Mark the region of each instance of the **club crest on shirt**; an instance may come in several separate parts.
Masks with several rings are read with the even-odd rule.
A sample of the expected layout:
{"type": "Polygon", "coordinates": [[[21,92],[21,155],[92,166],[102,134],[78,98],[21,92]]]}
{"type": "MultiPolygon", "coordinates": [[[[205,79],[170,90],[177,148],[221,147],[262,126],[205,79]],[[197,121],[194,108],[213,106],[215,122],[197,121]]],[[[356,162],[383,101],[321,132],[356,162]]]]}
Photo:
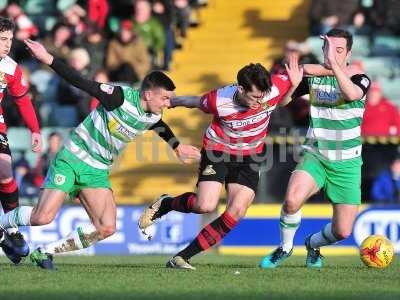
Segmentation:
{"type": "Polygon", "coordinates": [[[203,170],[202,175],[208,176],[211,175],[215,175],[216,173],[217,172],[213,169],[213,165],[207,165],[205,169],[203,170]]]}
{"type": "Polygon", "coordinates": [[[1,72],[0,73],[0,92],[1,94],[4,90],[5,89],[7,88],[7,82],[5,78],[5,73],[1,72]]]}
{"type": "Polygon", "coordinates": [[[260,102],[260,104],[263,110],[266,110],[272,106],[267,102],[269,101],[263,101],[265,102],[260,102]]]}

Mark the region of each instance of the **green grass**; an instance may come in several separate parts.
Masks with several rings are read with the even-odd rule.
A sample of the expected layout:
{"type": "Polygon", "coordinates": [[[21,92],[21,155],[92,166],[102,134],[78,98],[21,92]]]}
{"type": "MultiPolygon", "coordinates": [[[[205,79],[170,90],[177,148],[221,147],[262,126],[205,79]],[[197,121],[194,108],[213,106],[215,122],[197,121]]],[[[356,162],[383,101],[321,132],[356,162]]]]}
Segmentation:
{"type": "Polygon", "coordinates": [[[292,257],[280,268],[273,270],[262,270],[257,267],[260,257],[201,255],[191,261],[197,267],[197,271],[186,271],[166,269],[164,265],[168,258],[164,256],[106,256],[84,257],[65,256],[56,258],[58,271],[53,272],[45,271],[33,266],[26,262],[17,267],[10,265],[5,257],[0,257],[0,299],[43,299],[47,300],[80,299],[150,299],[154,300],[163,299],[183,300],[190,299],[297,299],[319,300],[332,299],[400,299],[400,262],[398,258],[388,269],[370,269],[363,266],[357,257],[326,257],[323,270],[308,270],[304,268],[304,257],[292,257]]]}

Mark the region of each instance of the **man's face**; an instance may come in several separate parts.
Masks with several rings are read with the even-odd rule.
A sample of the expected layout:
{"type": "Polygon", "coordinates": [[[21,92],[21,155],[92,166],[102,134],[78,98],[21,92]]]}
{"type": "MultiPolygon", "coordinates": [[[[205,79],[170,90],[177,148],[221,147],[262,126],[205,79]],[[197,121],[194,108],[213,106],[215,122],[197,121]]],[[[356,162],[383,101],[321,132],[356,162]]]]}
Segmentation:
{"type": "Polygon", "coordinates": [[[247,91],[241,86],[238,87],[239,96],[239,100],[242,105],[247,106],[254,109],[259,107],[260,103],[260,102],[264,97],[266,93],[266,92],[261,91],[253,85],[252,84],[252,89],[251,91],[247,91]]]}
{"type": "MultiPolygon", "coordinates": [[[[331,42],[334,49],[334,54],[335,52],[336,59],[339,65],[345,65],[347,60],[350,56],[351,55],[351,51],[347,51],[347,41],[345,38],[339,37],[330,37],[331,42]]],[[[328,47],[327,42],[324,42],[323,48],[324,58],[324,63],[327,67],[331,67],[330,66],[327,59],[328,50],[328,47]]]]}
{"type": "Polygon", "coordinates": [[[13,36],[13,33],[10,31],[2,31],[4,32],[0,32],[0,58],[5,58],[9,53],[11,48],[13,36]]]}
{"type": "Polygon", "coordinates": [[[161,114],[162,110],[171,106],[171,100],[174,96],[176,94],[172,91],[169,91],[162,88],[155,88],[144,92],[145,94],[145,99],[147,102],[149,112],[156,114],[161,114]]]}

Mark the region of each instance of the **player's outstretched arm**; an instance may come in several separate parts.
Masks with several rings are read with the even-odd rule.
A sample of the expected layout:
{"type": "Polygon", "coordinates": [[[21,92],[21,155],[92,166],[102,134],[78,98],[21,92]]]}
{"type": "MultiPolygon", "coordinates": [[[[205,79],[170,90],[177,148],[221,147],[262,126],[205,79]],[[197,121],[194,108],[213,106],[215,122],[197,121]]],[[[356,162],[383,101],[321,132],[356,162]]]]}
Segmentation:
{"type": "Polygon", "coordinates": [[[150,129],[155,131],[164,141],[168,143],[175,152],[179,160],[185,163],[189,163],[195,160],[200,160],[200,151],[196,147],[189,145],[181,144],[176,137],[168,125],[162,120],[160,120],[150,128],[150,129]]]}
{"type": "Polygon", "coordinates": [[[86,92],[99,100],[99,101],[106,109],[110,111],[122,105],[124,99],[123,92],[121,87],[108,85],[84,78],[81,74],[71,67],[49,53],[41,43],[29,39],[24,41],[26,45],[29,49],[33,56],[43,63],[48,65],[61,77],[74,86],[86,92]]]}
{"type": "Polygon", "coordinates": [[[200,101],[201,97],[197,96],[179,96],[174,98],[173,98],[171,102],[171,107],[175,107],[180,106],[190,108],[200,108],[200,101]]]}
{"type": "Polygon", "coordinates": [[[323,65],[319,64],[303,64],[304,74],[305,76],[309,75],[310,76],[330,76],[334,75],[332,70],[330,70],[324,67],[323,65]]]}

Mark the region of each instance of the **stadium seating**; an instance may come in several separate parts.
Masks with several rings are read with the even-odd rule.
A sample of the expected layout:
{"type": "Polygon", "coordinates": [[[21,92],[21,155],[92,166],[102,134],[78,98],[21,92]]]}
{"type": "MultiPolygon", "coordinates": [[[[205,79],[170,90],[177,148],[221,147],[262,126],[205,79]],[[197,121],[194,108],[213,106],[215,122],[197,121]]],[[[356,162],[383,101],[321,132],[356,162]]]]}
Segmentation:
{"type": "Polygon", "coordinates": [[[361,60],[365,69],[366,75],[367,73],[372,79],[376,79],[382,77],[388,78],[398,76],[400,71],[400,61],[398,58],[388,57],[366,57],[361,60]]]}
{"type": "Polygon", "coordinates": [[[381,83],[383,91],[384,91],[384,95],[397,105],[400,105],[400,77],[393,79],[386,79],[382,78],[382,79],[378,81],[381,83]]]}
{"type": "Polygon", "coordinates": [[[371,54],[375,56],[393,56],[400,55],[400,37],[392,36],[376,36],[374,39],[373,46],[372,44],[371,54]]]}
{"type": "Polygon", "coordinates": [[[367,57],[369,54],[370,56],[370,42],[368,37],[366,36],[357,36],[357,35],[353,37],[353,39],[352,54],[353,58],[360,58],[367,57]]]}

